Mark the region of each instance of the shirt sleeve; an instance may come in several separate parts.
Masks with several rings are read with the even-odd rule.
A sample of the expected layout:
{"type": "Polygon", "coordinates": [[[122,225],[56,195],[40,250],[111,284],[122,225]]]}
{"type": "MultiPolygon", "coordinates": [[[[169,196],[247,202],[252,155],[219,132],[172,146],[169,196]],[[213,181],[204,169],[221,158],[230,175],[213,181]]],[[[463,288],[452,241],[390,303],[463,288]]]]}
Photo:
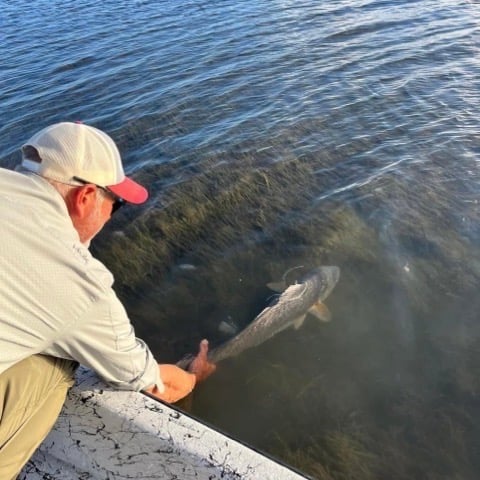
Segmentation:
{"type": "Polygon", "coordinates": [[[84,315],[62,333],[52,347],[53,352],[45,351],[44,353],[70,358],[94,370],[103,380],[117,388],[121,389],[138,391],[155,384],[162,394],[165,389],[159,374],[158,364],[150,350],[143,340],[136,338],[134,330],[123,306],[111,288],[102,297],[93,302],[84,315]]]}

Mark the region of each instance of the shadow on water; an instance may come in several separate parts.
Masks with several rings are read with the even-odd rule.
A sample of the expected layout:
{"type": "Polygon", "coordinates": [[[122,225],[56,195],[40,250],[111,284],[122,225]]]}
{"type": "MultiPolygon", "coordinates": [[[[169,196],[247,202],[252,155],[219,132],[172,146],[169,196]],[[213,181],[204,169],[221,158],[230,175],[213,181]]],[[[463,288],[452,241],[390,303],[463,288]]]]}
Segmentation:
{"type": "Polygon", "coordinates": [[[144,183],[163,181],[161,195],[135,219],[126,211],[96,243],[97,255],[114,270],[117,289],[131,313],[138,335],[146,339],[161,361],[177,361],[183,354],[193,351],[201,338],[208,337],[213,345],[223,342],[232,334],[218,327],[223,322],[242,329],[265,306],[271,293],[264,285],[295,265],[338,264],[342,270],[341,280],[327,302],[334,315],[333,322],[321,325],[310,317],[300,330],[283,332],[266,343],[220,364],[217,373],[196,390],[191,413],[320,479],[420,478],[425,479],[476,478],[480,432],[474,419],[478,410],[480,337],[476,319],[479,305],[476,294],[480,273],[475,227],[480,219],[467,184],[457,177],[451,179],[443,158],[403,166],[343,194],[316,200],[339,179],[331,177],[322,158],[294,158],[273,164],[237,154],[226,164],[216,157],[193,169],[182,181],[174,182],[171,164],[150,166],[141,173],[144,183]]]}

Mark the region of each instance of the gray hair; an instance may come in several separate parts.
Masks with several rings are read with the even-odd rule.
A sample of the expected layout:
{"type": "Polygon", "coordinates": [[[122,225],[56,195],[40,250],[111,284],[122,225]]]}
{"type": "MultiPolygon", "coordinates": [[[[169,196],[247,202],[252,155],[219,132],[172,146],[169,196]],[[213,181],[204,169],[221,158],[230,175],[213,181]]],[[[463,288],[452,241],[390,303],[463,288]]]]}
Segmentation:
{"type": "Polygon", "coordinates": [[[70,185],[63,183],[57,181],[49,178],[43,177],[49,184],[53,186],[62,197],[65,201],[68,194],[75,186],[70,185]]]}
{"type": "MultiPolygon", "coordinates": [[[[63,183],[49,178],[43,177],[48,183],[52,185],[55,189],[62,197],[66,201],[68,195],[70,191],[74,188],[78,188],[80,185],[72,185],[63,183]]],[[[102,193],[101,189],[97,188],[96,201],[96,206],[98,209],[103,201],[104,197],[101,193],[102,193]],[[100,191],[100,196],[99,194],[100,191]]]]}

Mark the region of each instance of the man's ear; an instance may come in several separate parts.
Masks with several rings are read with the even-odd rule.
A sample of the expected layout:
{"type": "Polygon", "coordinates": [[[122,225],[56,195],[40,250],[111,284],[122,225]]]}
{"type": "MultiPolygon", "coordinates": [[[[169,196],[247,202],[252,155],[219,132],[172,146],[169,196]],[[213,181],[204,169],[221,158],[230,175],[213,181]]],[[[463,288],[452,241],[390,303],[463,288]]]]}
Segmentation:
{"type": "Polygon", "coordinates": [[[67,206],[70,216],[80,219],[88,218],[96,207],[96,186],[88,184],[81,187],[73,189],[69,192],[67,206]]]}

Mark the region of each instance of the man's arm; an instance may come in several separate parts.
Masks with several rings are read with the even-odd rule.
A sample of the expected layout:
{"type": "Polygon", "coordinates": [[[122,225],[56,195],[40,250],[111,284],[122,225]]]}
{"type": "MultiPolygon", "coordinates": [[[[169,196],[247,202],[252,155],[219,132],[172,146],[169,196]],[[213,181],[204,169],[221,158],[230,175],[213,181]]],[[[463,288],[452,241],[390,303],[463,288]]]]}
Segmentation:
{"type": "Polygon", "coordinates": [[[208,341],[202,340],[199,352],[189,367],[188,372],[174,365],[158,364],[145,342],[137,338],[123,306],[111,289],[104,298],[93,303],[88,311],[74,323],[68,325],[52,346],[46,349],[43,353],[64,358],[70,358],[92,369],[107,382],[119,389],[136,390],[143,390],[158,398],[171,403],[176,402],[190,393],[197,382],[205,379],[215,370],[215,366],[208,362],[208,341]]]}

